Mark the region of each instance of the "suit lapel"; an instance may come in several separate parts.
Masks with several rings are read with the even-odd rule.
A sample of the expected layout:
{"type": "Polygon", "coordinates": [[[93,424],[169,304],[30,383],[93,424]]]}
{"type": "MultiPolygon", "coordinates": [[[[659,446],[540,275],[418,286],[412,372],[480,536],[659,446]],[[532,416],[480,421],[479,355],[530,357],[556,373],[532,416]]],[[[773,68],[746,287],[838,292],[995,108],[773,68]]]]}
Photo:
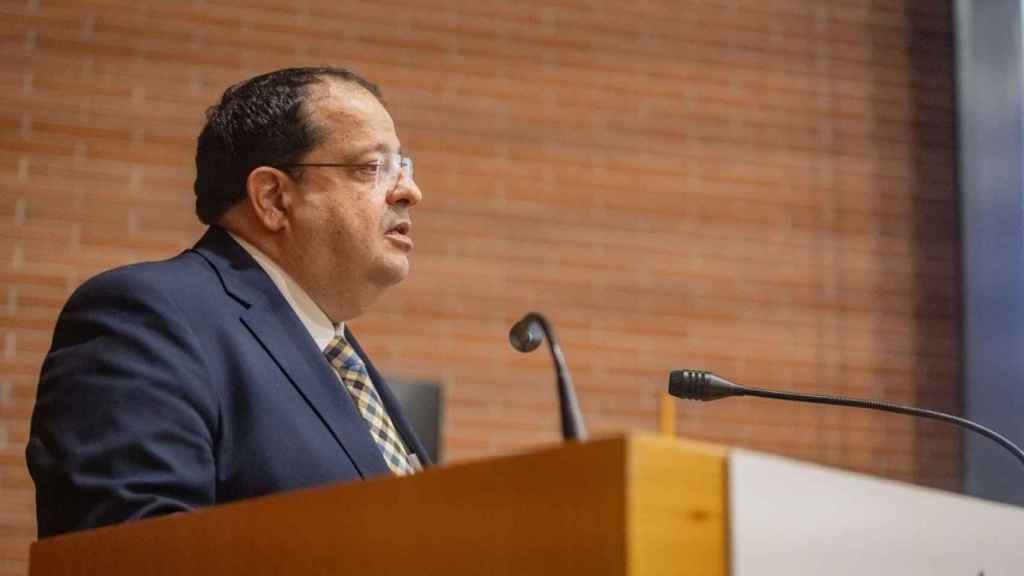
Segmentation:
{"type": "Polygon", "coordinates": [[[194,249],[217,270],[227,292],[247,306],[240,319],[267,352],[349,457],[363,477],[386,474],[390,472],[356,408],[308,332],[277,288],[258,264],[222,229],[211,227],[194,249]]]}

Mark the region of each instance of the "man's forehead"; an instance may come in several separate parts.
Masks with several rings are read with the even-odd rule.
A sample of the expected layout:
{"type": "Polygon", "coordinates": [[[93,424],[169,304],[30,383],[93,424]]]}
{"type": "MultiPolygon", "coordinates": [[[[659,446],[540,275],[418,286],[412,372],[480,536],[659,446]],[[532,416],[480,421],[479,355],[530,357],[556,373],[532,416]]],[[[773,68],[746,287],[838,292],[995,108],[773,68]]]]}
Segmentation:
{"type": "Polygon", "coordinates": [[[336,136],[354,145],[383,146],[387,147],[391,140],[397,140],[394,124],[388,112],[375,96],[356,83],[334,80],[313,84],[313,91],[308,101],[311,119],[331,132],[329,140],[336,136]]]}
{"type": "Polygon", "coordinates": [[[387,116],[387,112],[377,98],[367,90],[356,83],[337,80],[329,80],[311,85],[312,91],[308,100],[311,113],[327,119],[345,121],[351,119],[361,119],[371,116],[383,114],[387,116]]]}

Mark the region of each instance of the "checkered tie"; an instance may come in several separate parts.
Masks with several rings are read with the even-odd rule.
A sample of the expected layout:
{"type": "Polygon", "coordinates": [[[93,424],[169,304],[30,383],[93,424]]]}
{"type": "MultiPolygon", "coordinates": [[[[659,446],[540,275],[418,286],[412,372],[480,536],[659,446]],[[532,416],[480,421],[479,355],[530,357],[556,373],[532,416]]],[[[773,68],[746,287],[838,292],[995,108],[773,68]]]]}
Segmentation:
{"type": "Polygon", "coordinates": [[[389,468],[397,475],[405,475],[414,472],[409,456],[369,377],[364,363],[351,346],[342,335],[337,335],[327,346],[324,352],[329,362],[339,376],[356,406],[368,425],[371,435],[378,446],[389,468]]]}

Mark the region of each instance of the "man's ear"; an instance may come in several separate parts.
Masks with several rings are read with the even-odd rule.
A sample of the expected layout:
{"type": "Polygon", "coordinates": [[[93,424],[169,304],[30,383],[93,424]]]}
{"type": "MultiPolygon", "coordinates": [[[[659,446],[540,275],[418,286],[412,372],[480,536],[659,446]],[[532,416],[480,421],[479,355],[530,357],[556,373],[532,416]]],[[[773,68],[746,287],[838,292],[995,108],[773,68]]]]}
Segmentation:
{"type": "Polygon", "coordinates": [[[248,201],[259,221],[267,231],[275,232],[279,231],[287,225],[288,211],[290,207],[293,184],[289,176],[280,170],[271,167],[261,166],[251,171],[247,179],[246,184],[248,201]]]}

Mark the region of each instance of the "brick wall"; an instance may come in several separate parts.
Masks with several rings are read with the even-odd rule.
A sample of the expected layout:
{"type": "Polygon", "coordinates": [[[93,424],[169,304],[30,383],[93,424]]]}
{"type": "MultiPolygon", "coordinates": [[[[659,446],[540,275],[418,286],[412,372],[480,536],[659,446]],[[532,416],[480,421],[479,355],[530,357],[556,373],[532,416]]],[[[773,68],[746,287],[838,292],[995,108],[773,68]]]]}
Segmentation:
{"type": "MultiPolygon", "coordinates": [[[[669,369],[703,367],[751,385],[864,396],[959,411],[959,283],[951,29],[947,3],[922,0],[689,0],[635,3],[542,1],[415,2],[63,0],[1,0],[0,5],[0,356],[0,574],[25,574],[28,543],[34,538],[33,490],[22,457],[38,371],[60,306],[74,287],[99,270],[135,260],[166,258],[192,243],[202,231],[192,215],[192,158],[203,111],[229,83],[278,67],[327,63],[350,66],[383,85],[399,124],[404,146],[414,153],[425,201],[416,212],[414,273],[354,326],[385,373],[442,382],[446,395],[445,449],[449,461],[477,458],[559,441],[555,397],[547,354],[520,355],[507,346],[506,330],[524,311],[541,310],[555,322],[576,381],[583,410],[594,433],[654,429],[669,369]]],[[[676,427],[687,436],[779,453],[858,471],[956,490],[960,482],[958,433],[898,416],[734,399],[711,405],[679,404],[676,427]]]]}

